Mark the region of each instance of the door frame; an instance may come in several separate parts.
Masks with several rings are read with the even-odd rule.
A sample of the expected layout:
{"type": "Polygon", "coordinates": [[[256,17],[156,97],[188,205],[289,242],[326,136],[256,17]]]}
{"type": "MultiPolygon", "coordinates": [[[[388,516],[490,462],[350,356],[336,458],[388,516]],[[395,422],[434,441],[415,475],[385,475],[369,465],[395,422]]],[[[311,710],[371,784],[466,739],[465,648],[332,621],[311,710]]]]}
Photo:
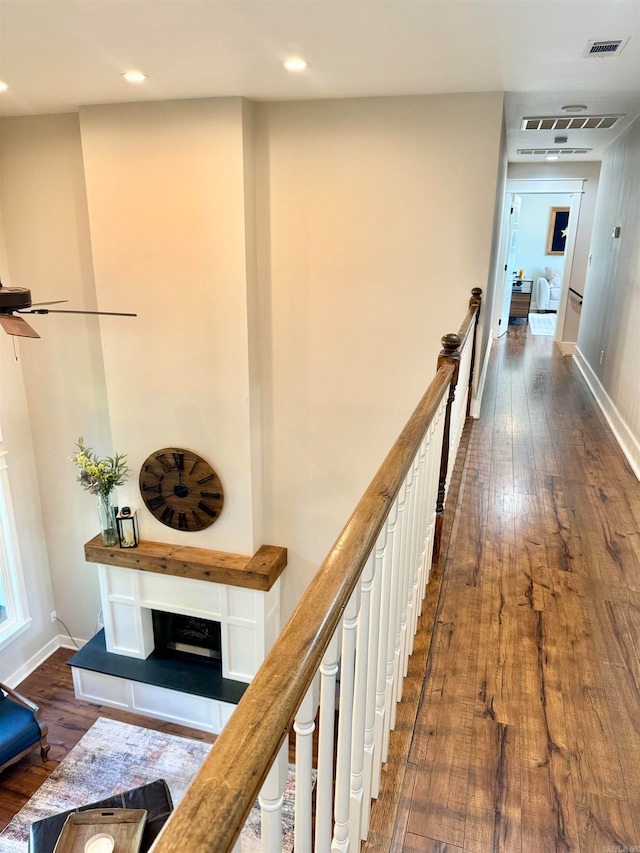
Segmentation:
{"type": "MultiPolygon", "coordinates": [[[[508,332],[509,316],[508,309],[504,311],[508,303],[510,309],[514,269],[509,273],[509,262],[512,257],[512,245],[514,230],[513,214],[518,198],[521,209],[522,197],[517,193],[511,192],[506,195],[504,209],[506,217],[506,241],[504,271],[503,296],[502,306],[497,315],[497,324],[493,324],[496,331],[496,337],[500,337],[508,332]],[[505,323],[504,329],[502,325],[503,319],[505,323]]],[[[518,219],[516,233],[519,228],[520,210],[518,210],[518,219]]],[[[517,245],[513,255],[517,254],[517,245]]]]}
{"type": "Polygon", "coordinates": [[[506,284],[505,267],[508,255],[508,236],[509,214],[512,194],[523,195],[533,194],[564,193],[572,195],[570,206],[569,229],[565,246],[565,259],[561,292],[554,338],[555,342],[561,342],[564,325],[576,240],[582,194],[584,193],[584,179],[550,179],[546,178],[528,179],[511,179],[506,180],[503,216],[501,227],[499,256],[502,262],[497,267],[494,285],[496,296],[494,303],[494,313],[492,325],[494,337],[498,336],[500,314],[505,295],[504,290],[506,284]]]}

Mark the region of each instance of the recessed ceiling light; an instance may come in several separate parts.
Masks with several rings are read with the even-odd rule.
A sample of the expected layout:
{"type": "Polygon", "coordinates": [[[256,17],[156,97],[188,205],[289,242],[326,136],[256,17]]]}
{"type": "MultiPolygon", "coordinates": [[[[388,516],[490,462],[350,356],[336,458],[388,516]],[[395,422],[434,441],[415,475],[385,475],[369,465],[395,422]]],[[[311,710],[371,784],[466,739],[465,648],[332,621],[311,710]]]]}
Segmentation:
{"type": "Polygon", "coordinates": [[[8,84],[2,81],[0,81],[0,91],[6,91],[8,88],[8,84]]]}
{"type": "Polygon", "coordinates": [[[127,82],[134,83],[139,83],[145,81],[149,77],[141,72],[133,71],[129,71],[131,72],[126,72],[121,75],[127,82]]]}
{"type": "Polygon", "coordinates": [[[559,159],[558,155],[549,155],[544,158],[548,161],[555,161],[559,159]]]}
{"type": "Polygon", "coordinates": [[[589,108],[585,105],[579,104],[569,104],[571,105],[566,105],[561,108],[563,112],[570,113],[578,113],[587,110],[589,108]]]}
{"type": "Polygon", "coordinates": [[[300,71],[305,69],[310,65],[307,61],[301,58],[297,57],[293,57],[284,61],[284,66],[287,70],[294,71],[300,71]]]}

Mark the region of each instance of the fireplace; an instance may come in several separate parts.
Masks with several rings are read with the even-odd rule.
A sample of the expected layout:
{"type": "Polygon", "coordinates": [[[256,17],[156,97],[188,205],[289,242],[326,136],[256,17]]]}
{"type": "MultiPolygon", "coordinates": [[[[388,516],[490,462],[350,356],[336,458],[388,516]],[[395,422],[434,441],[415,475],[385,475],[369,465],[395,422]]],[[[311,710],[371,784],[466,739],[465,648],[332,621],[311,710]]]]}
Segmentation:
{"type": "Polygon", "coordinates": [[[286,550],[276,546],[262,546],[253,557],[186,546],[141,541],[136,549],[108,548],[98,535],[84,546],[87,560],[98,563],[104,626],[70,661],[77,698],[219,734],[278,635],[280,624],[280,576],[286,564],[286,550]]]}
{"type": "Polygon", "coordinates": [[[152,620],[156,657],[171,657],[175,658],[196,657],[207,661],[220,667],[222,658],[221,622],[208,619],[156,610],[152,610],[152,620]]]}

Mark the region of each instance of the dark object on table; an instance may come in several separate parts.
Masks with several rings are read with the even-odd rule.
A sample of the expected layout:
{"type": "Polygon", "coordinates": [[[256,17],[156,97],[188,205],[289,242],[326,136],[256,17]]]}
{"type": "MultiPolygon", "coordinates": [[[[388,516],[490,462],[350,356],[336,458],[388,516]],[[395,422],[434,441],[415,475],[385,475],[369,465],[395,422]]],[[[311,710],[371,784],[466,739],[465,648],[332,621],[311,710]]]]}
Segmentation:
{"type": "Polygon", "coordinates": [[[0,772],[6,767],[14,763],[36,747],[40,747],[42,759],[45,761],[50,748],[46,738],[48,727],[46,723],[40,719],[40,710],[38,706],[20,694],[0,682],[0,772]]]}
{"type": "Polygon", "coordinates": [[[70,814],[91,809],[110,808],[145,809],[148,813],[139,853],[147,853],[173,809],[173,805],[170,792],[165,780],[157,780],[146,785],[118,794],[95,803],[90,804],[32,823],[30,830],[29,853],[52,853],[67,818],[70,814]]]}

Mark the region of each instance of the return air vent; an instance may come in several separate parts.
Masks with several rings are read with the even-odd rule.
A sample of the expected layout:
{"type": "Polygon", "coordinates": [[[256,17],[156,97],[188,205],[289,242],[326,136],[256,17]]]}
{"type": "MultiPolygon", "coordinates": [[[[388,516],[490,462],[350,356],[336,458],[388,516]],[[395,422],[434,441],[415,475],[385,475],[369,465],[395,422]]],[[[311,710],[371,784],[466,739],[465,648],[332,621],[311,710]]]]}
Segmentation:
{"type": "Polygon", "coordinates": [[[624,115],[610,115],[586,116],[533,116],[523,118],[521,124],[521,130],[532,131],[549,130],[553,131],[560,130],[564,131],[586,129],[584,130],[611,129],[624,115]]]}
{"type": "Polygon", "coordinates": [[[601,58],[619,54],[628,40],[617,39],[613,40],[590,40],[585,50],[582,55],[585,59],[594,57],[601,58]]]}
{"type": "Polygon", "coordinates": [[[517,149],[517,154],[526,155],[560,155],[583,154],[589,153],[594,149],[590,148],[525,148],[523,149],[517,149]]]}

